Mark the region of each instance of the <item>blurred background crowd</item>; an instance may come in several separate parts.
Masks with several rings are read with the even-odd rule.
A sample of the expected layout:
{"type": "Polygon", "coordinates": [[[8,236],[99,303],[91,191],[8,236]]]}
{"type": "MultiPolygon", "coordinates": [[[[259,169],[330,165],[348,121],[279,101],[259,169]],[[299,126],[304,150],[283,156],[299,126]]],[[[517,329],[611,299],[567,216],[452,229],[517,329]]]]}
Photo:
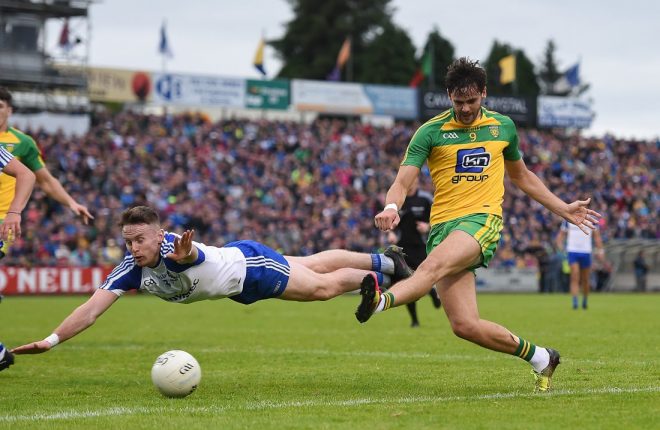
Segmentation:
{"type": "MultiPolygon", "coordinates": [[[[237,239],[255,239],[289,255],[304,255],[335,247],[371,253],[387,245],[384,235],[373,227],[373,216],[382,209],[385,193],[393,180],[409,140],[419,124],[413,123],[383,127],[337,119],[318,119],[310,124],[261,120],[226,120],[214,122],[199,114],[154,116],[128,112],[96,114],[89,134],[75,137],[24,129],[35,138],[52,173],[79,202],[86,205],[97,219],[88,227],[37,188],[24,214],[24,237],[16,241],[2,264],[23,266],[114,265],[123,258],[125,249],[116,223],[122,210],[137,204],[150,204],[159,210],[165,229],[180,233],[185,228],[195,228],[196,240],[219,246],[237,239]]],[[[587,138],[562,132],[519,129],[520,145],[526,163],[553,191],[566,201],[592,196],[592,207],[602,213],[601,232],[605,241],[616,238],[658,238],[658,179],[654,172],[658,162],[658,141],[617,140],[611,137],[587,138]]],[[[505,226],[494,267],[537,267],[555,264],[562,268],[562,259],[554,239],[562,221],[507,182],[504,204],[505,226]]],[[[430,179],[425,171],[421,180],[422,188],[432,191],[430,179]]]]}

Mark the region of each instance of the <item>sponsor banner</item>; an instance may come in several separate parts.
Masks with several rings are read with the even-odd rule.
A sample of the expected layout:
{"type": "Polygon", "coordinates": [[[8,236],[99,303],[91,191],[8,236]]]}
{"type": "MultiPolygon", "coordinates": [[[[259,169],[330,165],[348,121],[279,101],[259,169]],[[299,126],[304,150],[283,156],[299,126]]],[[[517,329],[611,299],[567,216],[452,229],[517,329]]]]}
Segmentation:
{"type": "Polygon", "coordinates": [[[446,91],[430,91],[420,90],[419,94],[420,98],[420,112],[423,119],[427,119],[437,115],[452,107],[452,103],[448,96],[446,91]]]}
{"type": "Polygon", "coordinates": [[[229,78],[210,76],[161,73],[153,73],[153,102],[160,104],[167,104],[191,106],[204,106],[245,108],[246,80],[239,78],[229,78]]]}
{"type": "Polygon", "coordinates": [[[151,100],[152,92],[152,81],[151,74],[147,72],[117,69],[91,67],[87,69],[88,93],[90,101],[103,102],[147,102],[151,100]]]}
{"type": "Polygon", "coordinates": [[[538,292],[538,275],[536,269],[507,269],[479,268],[476,272],[477,290],[480,292],[519,292],[523,293],[538,292]]]}
{"type": "Polygon", "coordinates": [[[77,76],[84,70],[87,80],[87,88],[89,100],[93,102],[147,102],[151,100],[152,84],[151,72],[121,69],[94,67],[83,68],[58,63],[55,67],[60,75],[64,76],[71,75],[77,76]]]}
{"type": "Polygon", "coordinates": [[[413,88],[381,85],[364,85],[364,90],[373,107],[373,113],[379,115],[386,115],[403,119],[416,119],[418,115],[417,96],[417,90],[413,88]]]}
{"type": "Polygon", "coordinates": [[[291,80],[291,91],[292,103],[295,109],[299,111],[310,111],[322,113],[347,114],[353,114],[358,115],[374,113],[372,105],[364,90],[364,85],[355,83],[344,83],[304,80],[296,80],[291,80]]]}
{"type": "Polygon", "coordinates": [[[484,106],[488,109],[510,117],[517,125],[526,126],[534,126],[536,119],[536,104],[534,99],[530,98],[507,96],[489,96],[484,101],[484,106]]]}
{"type": "MultiPolygon", "coordinates": [[[[486,108],[508,116],[518,125],[522,125],[529,126],[534,125],[536,118],[536,106],[533,100],[524,97],[502,96],[489,96],[485,98],[483,103],[486,108]]],[[[420,109],[423,119],[427,119],[437,115],[452,107],[451,101],[445,91],[420,91],[420,109]]]]}
{"type": "Polygon", "coordinates": [[[290,103],[289,84],[289,80],[247,80],[245,103],[247,108],[262,109],[273,109],[284,110],[288,109],[290,103]]]}
{"type": "Polygon", "coordinates": [[[590,103],[576,98],[567,97],[545,96],[538,97],[538,125],[542,127],[563,127],[586,128],[590,127],[594,115],[590,103]]]}
{"type": "Polygon", "coordinates": [[[113,268],[106,267],[93,267],[89,268],[67,267],[42,267],[28,268],[8,267],[2,266],[0,270],[0,294],[7,295],[42,295],[75,294],[89,294],[101,285],[113,268]]]}

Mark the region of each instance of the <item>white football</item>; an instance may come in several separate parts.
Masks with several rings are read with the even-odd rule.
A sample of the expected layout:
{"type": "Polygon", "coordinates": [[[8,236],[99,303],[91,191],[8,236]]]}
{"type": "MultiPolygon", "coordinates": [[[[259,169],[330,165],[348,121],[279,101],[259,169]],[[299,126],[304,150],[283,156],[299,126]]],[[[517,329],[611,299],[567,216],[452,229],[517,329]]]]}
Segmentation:
{"type": "Polygon", "coordinates": [[[185,397],[195,391],[201,379],[201,368],[195,358],[190,354],[181,350],[171,350],[162,354],[158,357],[153,365],[151,373],[152,380],[157,389],[164,395],[168,397],[185,397]]]}

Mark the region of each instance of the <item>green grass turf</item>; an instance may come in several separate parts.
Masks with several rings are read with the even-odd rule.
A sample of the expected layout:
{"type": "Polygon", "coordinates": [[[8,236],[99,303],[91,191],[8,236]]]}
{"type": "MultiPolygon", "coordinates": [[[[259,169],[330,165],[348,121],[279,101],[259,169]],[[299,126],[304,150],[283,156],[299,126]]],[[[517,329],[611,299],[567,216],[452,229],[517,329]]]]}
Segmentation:
{"type": "MultiPolygon", "coordinates": [[[[530,365],[512,356],[491,352],[454,337],[442,311],[435,310],[426,297],[417,305],[422,327],[411,329],[405,308],[390,310],[360,326],[353,317],[357,296],[341,297],[325,303],[293,303],[270,299],[247,307],[227,300],[186,305],[169,304],[153,297],[123,297],[87,331],[43,355],[18,356],[16,365],[0,373],[0,428],[208,429],[212,428],[241,429],[394,429],[491,428],[514,429],[555,428],[657,429],[660,412],[660,372],[658,364],[660,336],[660,295],[592,295],[588,312],[570,310],[570,297],[563,295],[479,295],[481,317],[499,322],[529,341],[559,349],[563,356],[554,380],[553,394],[534,394],[530,365]],[[196,356],[204,372],[199,389],[186,399],[166,399],[158,394],[150,382],[150,367],[157,356],[168,349],[183,349],[196,356]]],[[[43,338],[85,297],[8,298],[0,306],[0,340],[11,346],[43,338]]]]}

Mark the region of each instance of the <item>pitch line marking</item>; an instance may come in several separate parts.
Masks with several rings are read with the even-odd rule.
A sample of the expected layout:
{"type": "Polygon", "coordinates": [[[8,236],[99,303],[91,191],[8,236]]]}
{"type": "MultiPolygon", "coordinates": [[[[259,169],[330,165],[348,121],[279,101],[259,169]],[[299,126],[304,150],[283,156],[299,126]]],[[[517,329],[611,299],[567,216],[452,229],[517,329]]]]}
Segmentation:
{"type": "MultiPolygon", "coordinates": [[[[233,410],[269,410],[289,408],[318,407],[351,407],[360,405],[391,404],[439,403],[461,401],[486,400],[525,398],[535,398],[590,394],[601,395],[635,393],[660,392],[660,386],[654,387],[630,388],[607,387],[595,389],[577,390],[559,390],[543,394],[514,392],[508,393],[496,393],[471,396],[446,396],[442,397],[420,396],[409,396],[396,399],[387,398],[361,398],[329,401],[313,400],[278,402],[262,401],[248,403],[234,407],[213,406],[203,407],[183,407],[177,412],[188,413],[221,413],[233,410]]],[[[31,415],[0,415],[0,422],[51,421],[60,420],[94,418],[108,416],[116,416],[162,414],[176,412],[173,408],[157,407],[116,407],[97,410],[79,411],[73,410],[31,415]]]]}

